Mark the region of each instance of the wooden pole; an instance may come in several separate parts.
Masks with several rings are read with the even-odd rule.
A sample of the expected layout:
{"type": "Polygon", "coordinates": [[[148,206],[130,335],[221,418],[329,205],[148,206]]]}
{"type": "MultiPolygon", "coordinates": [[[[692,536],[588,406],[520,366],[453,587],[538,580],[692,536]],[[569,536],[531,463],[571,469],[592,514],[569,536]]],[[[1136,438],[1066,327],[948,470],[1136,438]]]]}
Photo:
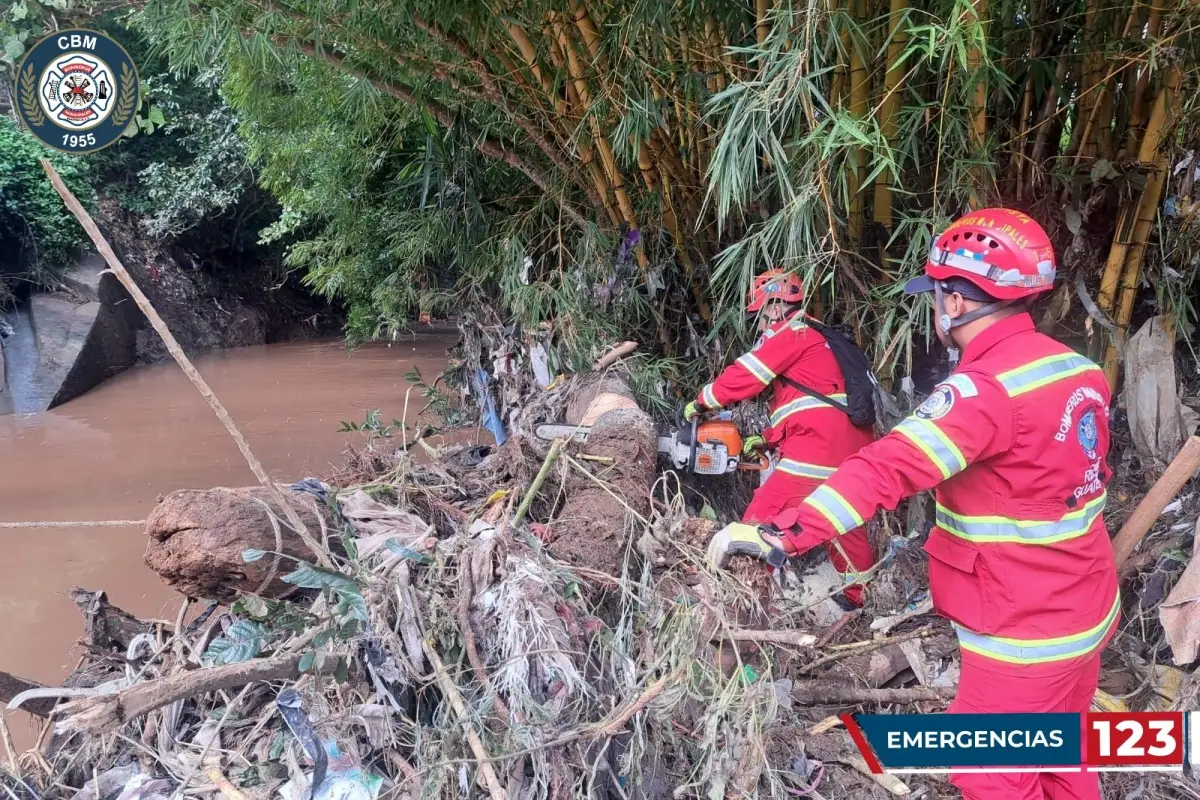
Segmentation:
{"type": "Polygon", "coordinates": [[[321,545],[312,536],[298,515],[252,452],[246,440],[227,411],[188,358],[164,322],[118,258],[93,220],[66,185],[48,159],[39,159],[55,190],[85,230],[111,270],[162,339],[170,353],[234,440],[251,470],[272,499],[277,503],[292,528],[298,533],[320,563],[327,568],[332,566],[321,545]]]}
{"type": "Polygon", "coordinates": [[[1191,436],[1157,481],[1131,514],[1112,541],[1116,566],[1119,569],[1162,513],[1163,509],[1173,500],[1183,486],[1200,467],[1200,436],[1191,436]]]}

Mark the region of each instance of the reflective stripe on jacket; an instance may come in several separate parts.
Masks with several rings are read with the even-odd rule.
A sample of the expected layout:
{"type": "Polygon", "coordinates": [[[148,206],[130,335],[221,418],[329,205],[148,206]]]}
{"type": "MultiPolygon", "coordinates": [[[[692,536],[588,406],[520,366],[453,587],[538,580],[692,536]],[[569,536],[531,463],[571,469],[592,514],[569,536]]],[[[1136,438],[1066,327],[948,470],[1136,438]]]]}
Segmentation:
{"type": "Polygon", "coordinates": [[[892,509],[903,498],[936,486],[936,523],[925,545],[935,608],[955,623],[962,647],[970,653],[1016,665],[1058,664],[1087,655],[1108,641],[1120,611],[1112,548],[1102,515],[1110,473],[1108,468],[1110,391],[1099,367],[1036,330],[1028,313],[999,320],[976,337],[964,351],[961,365],[914,413],[883,438],[848,460],[796,510],[781,514],[774,523],[782,529],[800,528],[787,537],[791,551],[801,552],[860,525],[881,507],[892,509]]]}
{"type": "Polygon", "coordinates": [[[762,433],[768,445],[778,449],[783,459],[778,468],[794,476],[818,481],[828,477],[843,460],[873,441],[872,431],[855,427],[845,413],[779,379],[782,375],[842,402],[846,401],[844,377],[823,335],[805,324],[802,314],[780,322],[766,331],[753,350],[742,355],[699,393],[697,404],[706,409],[725,408],[756,396],[769,387],[773,393],[769,404],[770,427],[762,433]]]}

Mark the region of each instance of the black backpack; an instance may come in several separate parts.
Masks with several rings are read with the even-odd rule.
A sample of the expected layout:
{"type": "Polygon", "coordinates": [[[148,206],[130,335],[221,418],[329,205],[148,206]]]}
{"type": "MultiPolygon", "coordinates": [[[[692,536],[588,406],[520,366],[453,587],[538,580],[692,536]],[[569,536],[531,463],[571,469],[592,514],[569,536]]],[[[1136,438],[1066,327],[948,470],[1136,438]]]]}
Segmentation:
{"type": "Polygon", "coordinates": [[[871,362],[854,341],[848,329],[843,326],[827,326],[810,319],[807,324],[824,336],[842,372],[846,387],[847,403],[842,403],[781,374],[778,379],[797,390],[814,397],[846,413],[856,427],[874,427],[877,420],[876,404],[877,400],[877,391],[882,392],[872,370],[871,362]]]}

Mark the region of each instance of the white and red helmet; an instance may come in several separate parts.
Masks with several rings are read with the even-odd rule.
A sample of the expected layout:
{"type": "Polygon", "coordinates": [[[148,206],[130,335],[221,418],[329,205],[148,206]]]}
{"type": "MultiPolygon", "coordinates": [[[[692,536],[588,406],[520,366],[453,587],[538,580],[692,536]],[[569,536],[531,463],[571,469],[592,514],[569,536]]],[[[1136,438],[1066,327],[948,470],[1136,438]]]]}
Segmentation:
{"type": "Polygon", "coordinates": [[[934,282],[961,277],[996,300],[1018,300],[1051,290],[1056,276],[1056,263],[1052,244],[1044,229],[1030,217],[1019,211],[1003,208],[989,208],[972,212],[956,220],[933,241],[924,275],[906,282],[904,289],[907,294],[934,291],[934,282]]]}
{"type": "Polygon", "coordinates": [[[773,269],[763,272],[754,279],[748,300],[747,312],[752,313],[761,310],[768,301],[778,301],[791,304],[798,304],[803,301],[804,293],[803,285],[799,279],[791,273],[778,269],[773,269]]]}

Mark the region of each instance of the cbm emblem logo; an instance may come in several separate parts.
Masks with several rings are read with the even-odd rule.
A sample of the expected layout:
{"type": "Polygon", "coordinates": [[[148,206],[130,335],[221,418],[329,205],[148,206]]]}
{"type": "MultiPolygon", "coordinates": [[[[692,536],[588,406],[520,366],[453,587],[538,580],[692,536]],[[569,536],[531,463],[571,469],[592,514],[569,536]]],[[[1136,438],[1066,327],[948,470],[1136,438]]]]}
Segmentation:
{"type": "Polygon", "coordinates": [[[116,142],[132,121],[140,100],[140,83],[136,66],[122,47],[103,33],[84,29],[71,29],[57,32],[39,41],[24,58],[18,70],[16,106],[20,118],[32,134],[49,147],[69,153],[80,154],[95,152],[116,142]]]}

